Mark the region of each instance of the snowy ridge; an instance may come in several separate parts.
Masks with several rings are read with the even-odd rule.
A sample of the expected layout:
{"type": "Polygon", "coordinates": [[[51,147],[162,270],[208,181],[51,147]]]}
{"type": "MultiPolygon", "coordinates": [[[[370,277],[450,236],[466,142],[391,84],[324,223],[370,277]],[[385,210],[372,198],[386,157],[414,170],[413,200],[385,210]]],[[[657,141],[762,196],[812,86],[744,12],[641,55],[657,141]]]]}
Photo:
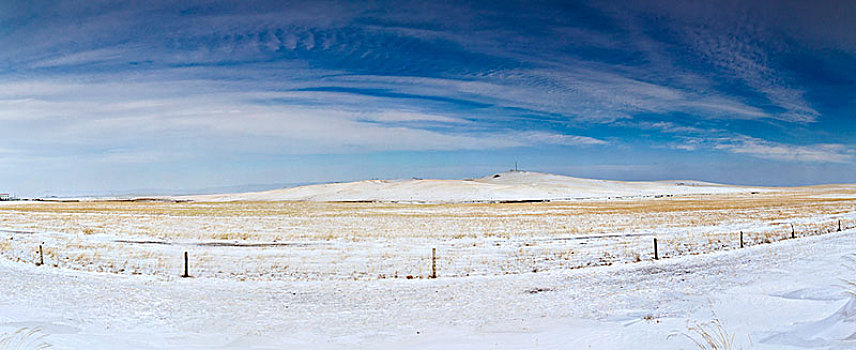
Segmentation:
{"type": "Polygon", "coordinates": [[[304,186],[259,192],[232,194],[187,196],[177,198],[186,200],[205,201],[371,201],[396,202],[465,202],[566,200],[600,198],[660,196],[696,194],[732,193],[764,190],[757,188],[725,185],[696,181],[627,182],[578,178],[544,173],[513,170],[476,179],[454,180],[419,179],[409,180],[372,180],[304,186]]]}

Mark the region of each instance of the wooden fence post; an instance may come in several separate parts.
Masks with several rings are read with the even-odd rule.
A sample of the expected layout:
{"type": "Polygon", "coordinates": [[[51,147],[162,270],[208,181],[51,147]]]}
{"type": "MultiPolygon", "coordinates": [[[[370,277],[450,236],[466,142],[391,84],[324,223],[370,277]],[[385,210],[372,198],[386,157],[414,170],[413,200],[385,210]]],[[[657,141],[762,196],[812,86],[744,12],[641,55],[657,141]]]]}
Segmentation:
{"type": "Polygon", "coordinates": [[[744,248],[744,244],[743,231],[740,231],[740,248],[744,248]]]}
{"type": "Polygon", "coordinates": [[[658,251],[657,237],[653,239],[654,247],[654,258],[655,260],[659,260],[658,251]]]}
{"type": "Polygon", "coordinates": [[[40,266],[44,265],[43,250],[43,249],[42,245],[39,245],[39,263],[35,264],[38,266],[40,266]]]}
{"type": "Polygon", "coordinates": [[[436,265],[436,248],[432,248],[432,256],[431,261],[432,259],[431,268],[431,273],[429,277],[429,278],[433,279],[437,278],[436,265]]]}
{"type": "Polygon", "coordinates": [[[184,274],[180,277],[185,278],[186,278],[190,277],[189,272],[188,253],[186,250],[184,253],[184,274]]]}
{"type": "Polygon", "coordinates": [[[793,224],[791,222],[792,232],[791,238],[794,239],[795,237],[795,229],[793,224]]]}
{"type": "Polygon", "coordinates": [[[841,221],[839,218],[838,223],[838,230],[839,232],[843,230],[842,229],[841,221]]]}

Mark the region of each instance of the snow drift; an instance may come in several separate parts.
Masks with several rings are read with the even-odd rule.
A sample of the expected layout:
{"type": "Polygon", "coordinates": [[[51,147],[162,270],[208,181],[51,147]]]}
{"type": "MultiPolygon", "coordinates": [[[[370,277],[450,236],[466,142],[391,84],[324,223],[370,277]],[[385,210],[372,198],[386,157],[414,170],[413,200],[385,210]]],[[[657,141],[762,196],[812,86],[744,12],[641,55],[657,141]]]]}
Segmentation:
{"type": "Polygon", "coordinates": [[[850,296],[847,301],[838,311],[826,318],[815,322],[802,323],[795,325],[790,331],[778,333],[761,340],[764,344],[786,345],[810,348],[841,349],[853,349],[856,345],[856,297],[850,296]]]}

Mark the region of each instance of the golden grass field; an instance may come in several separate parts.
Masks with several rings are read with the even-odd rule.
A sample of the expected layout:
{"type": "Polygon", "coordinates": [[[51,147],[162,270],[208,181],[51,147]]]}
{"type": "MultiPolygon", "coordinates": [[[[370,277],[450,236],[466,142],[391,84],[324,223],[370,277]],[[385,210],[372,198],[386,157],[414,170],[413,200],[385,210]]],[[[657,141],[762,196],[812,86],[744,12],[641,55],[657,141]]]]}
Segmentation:
{"type": "Polygon", "coordinates": [[[791,224],[800,235],[818,234],[836,230],[840,219],[844,227],[856,226],[856,186],[841,185],[786,189],[753,194],[701,195],[641,199],[530,203],[413,204],[392,203],[254,202],[133,202],[129,201],[39,202],[11,202],[0,205],[0,246],[0,255],[8,259],[34,262],[34,248],[42,243],[48,264],[67,268],[109,272],[171,275],[176,273],[176,257],[189,250],[193,256],[198,275],[262,278],[390,277],[421,276],[428,274],[425,259],[431,247],[437,247],[441,255],[438,263],[446,275],[457,276],[529,272],[651,259],[651,237],[659,238],[662,257],[736,248],[740,230],[746,232],[746,244],[767,243],[790,237],[791,224]]]}

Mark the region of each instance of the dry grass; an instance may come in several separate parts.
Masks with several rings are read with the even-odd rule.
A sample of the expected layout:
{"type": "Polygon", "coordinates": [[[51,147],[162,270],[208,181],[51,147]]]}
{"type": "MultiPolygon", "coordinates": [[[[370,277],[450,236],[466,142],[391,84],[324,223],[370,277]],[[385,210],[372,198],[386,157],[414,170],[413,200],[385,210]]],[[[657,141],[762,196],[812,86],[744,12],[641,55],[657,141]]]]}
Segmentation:
{"type": "Polygon", "coordinates": [[[187,249],[196,258],[193,268],[204,269],[198,275],[240,275],[255,274],[303,276],[422,276],[427,273],[424,256],[433,245],[440,248],[439,270],[443,276],[518,273],[651,260],[651,237],[659,237],[661,258],[738,248],[738,230],[746,231],[744,239],[747,246],[790,238],[791,222],[801,236],[825,233],[837,226],[831,219],[843,215],[845,228],[856,225],[852,214],[856,209],[856,188],[843,186],[755,194],[692,196],[651,199],[501,204],[427,204],[278,202],[189,203],[139,202],[14,203],[0,205],[0,228],[36,232],[31,234],[0,233],[0,255],[12,260],[33,262],[32,248],[47,240],[45,252],[46,264],[75,269],[124,273],[159,273],[171,275],[178,269],[177,258],[187,249]],[[286,247],[230,248],[198,246],[207,242],[236,243],[291,243],[286,247]],[[155,242],[143,244],[123,243],[119,240],[155,242]]]}
{"type": "Polygon", "coordinates": [[[852,194],[853,198],[817,198],[831,190],[757,194],[696,196],[637,200],[535,203],[517,204],[430,204],[271,202],[193,203],[125,202],[32,203],[0,206],[0,219],[3,225],[39,230],[89,234],[108,233],[115,235],[149,237],[165,239],[202,239],[268,241],[279,240],[341,240],[352,241],[405,238],[454,239],[510,238],[601,234],[627,232],[652,228],[669,229],[684,227],[702,227],[753,221],[767,226],[781,224],[790,220],[820,214],[831,215],[853,211],[856,204],[856,191],[845,188],[834,193],[852,194]]]}
{"type": "Polygon", "coordinates": [[[53,346],[43,340],[47,336],[37,328],[21,328],[10,334],[0,335],[0,350],[24,350],[47,349],[53,346]]]}
{"type": "Polygon", "coordinates": [[[698,350],[727,350],[736,349],[734,346],[734,334],[727,331],[722,323],[718,318],[714,318],[712,321],[704,323],[697,323],[688,325],[688,332],[674,333],[669,336],[672,337],[680,335],[692,341],[698,350]]]}

